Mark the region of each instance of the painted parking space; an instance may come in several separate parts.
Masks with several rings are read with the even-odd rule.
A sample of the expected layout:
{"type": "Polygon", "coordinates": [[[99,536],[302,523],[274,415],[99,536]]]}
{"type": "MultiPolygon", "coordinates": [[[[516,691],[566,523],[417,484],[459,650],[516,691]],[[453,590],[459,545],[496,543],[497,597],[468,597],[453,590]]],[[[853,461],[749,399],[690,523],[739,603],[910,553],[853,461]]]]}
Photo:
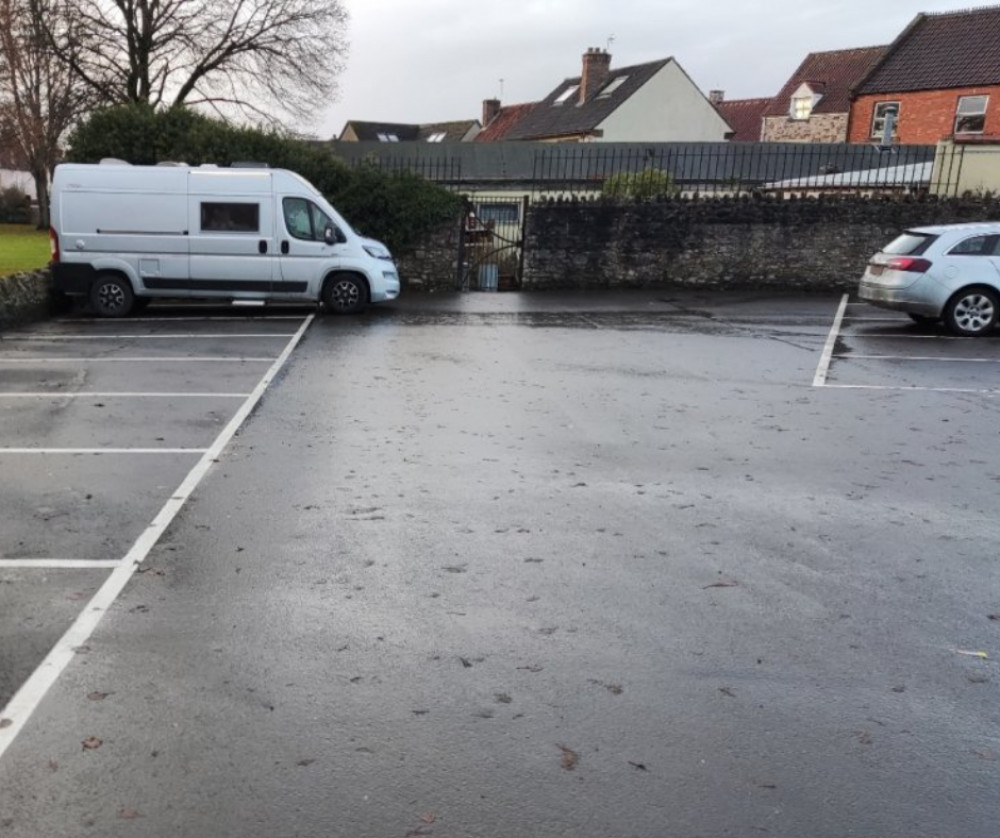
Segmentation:
{"type": "Polygon", "coordinates": [[[952,335],[940,324],[917,324],[904,314],[878,309],[844,295],[833,321],[825,349],[814,379],[814,386],[844,389],[902,391],[911,390],[1000,395],[1000,332],[985,337],[965,338],[952,335]]]}
{"type": "Polygon", "coordinates": [[[0,668],[0,753],[4,751],[70,659],[86,652],[89,634],[234,435],[307,330],[313,316],[302,313],[270,319],[184,314],[113,321],[69,318],[2,335],[0,342],[0,668]]]}

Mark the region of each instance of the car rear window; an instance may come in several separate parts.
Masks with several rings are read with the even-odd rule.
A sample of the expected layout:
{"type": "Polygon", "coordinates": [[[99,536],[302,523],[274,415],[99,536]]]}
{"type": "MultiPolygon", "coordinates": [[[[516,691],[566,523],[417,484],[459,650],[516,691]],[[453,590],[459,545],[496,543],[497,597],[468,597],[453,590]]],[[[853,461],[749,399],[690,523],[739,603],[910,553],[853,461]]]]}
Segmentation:
{"type": "Polygon", "coordinates": [[[908,231],[897,238],[883,248],[882,252],[887,254],[914,256],[923,254],[938,237],[932,234],[917,233],[908,231]]]}

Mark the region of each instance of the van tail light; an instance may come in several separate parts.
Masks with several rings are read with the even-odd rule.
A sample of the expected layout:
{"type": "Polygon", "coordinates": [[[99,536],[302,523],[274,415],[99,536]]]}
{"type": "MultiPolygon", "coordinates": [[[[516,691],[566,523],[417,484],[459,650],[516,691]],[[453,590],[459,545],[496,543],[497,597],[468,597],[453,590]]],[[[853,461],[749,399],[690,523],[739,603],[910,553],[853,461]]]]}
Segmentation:
{"type": "Polygon", "coordinates": [[[58,236],[54,228],[50,227],[49,232],[50,243],[51,261],[54,265],[60,262],[60,252],[58,236]]]}
{"type": "Polygon", "coordinates": [[[886,269],[908,272],[914,272],[923,273],[927,271],[932,267],[932,263],[928,260],[920,258],[904,257],[896,257],[889,260],[886,264],[886,269]]]}

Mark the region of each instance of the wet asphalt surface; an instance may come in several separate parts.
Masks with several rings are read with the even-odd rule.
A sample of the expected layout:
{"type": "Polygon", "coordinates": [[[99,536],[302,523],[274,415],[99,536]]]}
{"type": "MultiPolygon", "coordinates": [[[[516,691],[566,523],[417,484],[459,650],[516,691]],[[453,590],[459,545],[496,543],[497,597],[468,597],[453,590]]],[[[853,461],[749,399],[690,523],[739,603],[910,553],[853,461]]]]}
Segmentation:
{"type": "MultiPolygon", "coordinates": [[[[405,299],[355,319],[317,317],[254,410],[0,759],[0,833],[6,838],[98,836],[317,836],[649,836],[996,836],[1000,805],[1000,526],[997,522],[1000,337],[963,341],[864,306],[849,306],[824,388],[811,386],[840,298],[638,293],[609,295],[473,295],[405,299]]],[[[311,312],[292,308],[249,319],[230,309],[152,308],[141,318],[112,323],[73,318],[0,335],[0,678],[0,708],[32,673],[113,571],[92,563],[121,561],[311,312]],[[80,560],[82,566],[41,566],[51,559],[80,560]]]]}

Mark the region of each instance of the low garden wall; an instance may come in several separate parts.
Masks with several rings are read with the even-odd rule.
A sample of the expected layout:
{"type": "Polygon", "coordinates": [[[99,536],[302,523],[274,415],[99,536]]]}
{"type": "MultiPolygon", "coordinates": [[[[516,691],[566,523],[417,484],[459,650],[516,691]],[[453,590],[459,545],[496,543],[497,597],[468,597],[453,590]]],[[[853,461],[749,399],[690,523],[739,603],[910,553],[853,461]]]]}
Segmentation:
{"type": "Polygon", "coordinates": [[[0,328],[7,327],[20,323],[49,316],[56,308],[51,289],[49,273],[46,269],[38,271],[19,273],[0,278],[0,328]]]}
{"type": "Polygon", "coordinates": [[[534,204],[528,209],[523,289],[572,288],[576,289],[676,284],[688,286],[828,290],[855,288],[869,257],[906,228],[932,224],[1000,219],[1000,201],[995,199],[871,198],[857,197],[779,199],[775,198],[680,199],[641,204],[618,204],[604,201],[534,204]]]}

